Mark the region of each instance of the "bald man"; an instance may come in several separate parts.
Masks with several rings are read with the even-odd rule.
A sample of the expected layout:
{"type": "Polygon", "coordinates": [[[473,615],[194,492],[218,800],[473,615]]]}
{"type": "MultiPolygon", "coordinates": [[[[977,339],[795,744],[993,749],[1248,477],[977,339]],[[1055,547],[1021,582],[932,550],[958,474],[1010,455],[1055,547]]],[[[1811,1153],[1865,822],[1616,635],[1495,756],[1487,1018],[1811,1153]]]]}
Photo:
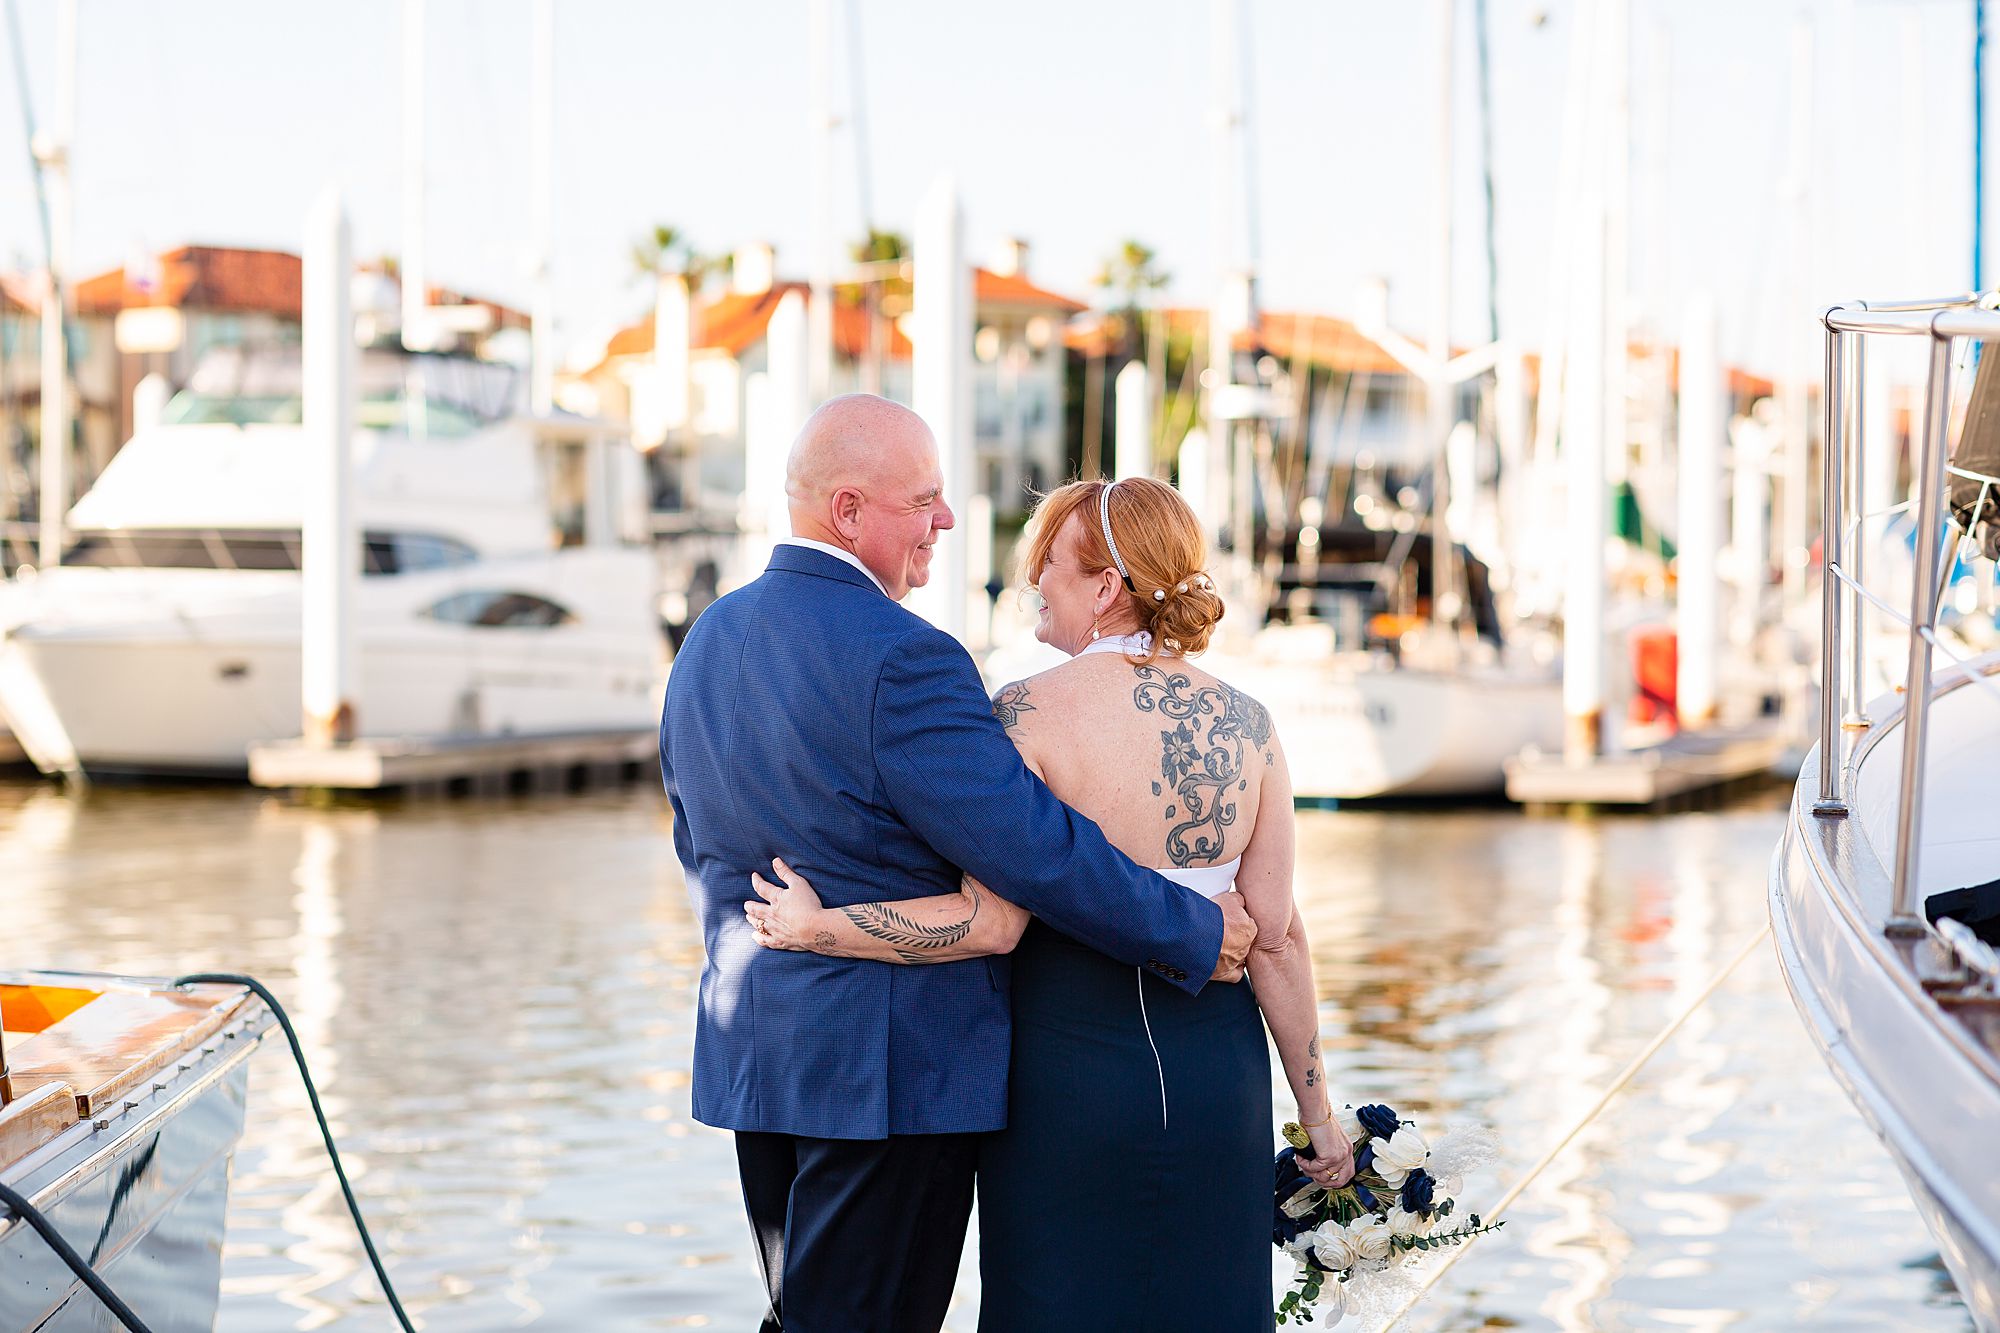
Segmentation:
{"type": "Polygon", "coordinates": [[[1028,771],[992,712],[973,662],[957,642],[898,604],[929,578],[934,543],[953,526],[932,434],[914,412],[879,397],[854,394],[829,401],[810,417],[789,455],[787,489],[794,538],[778,545],[763,576],[714,603],[691,628],[672,669],[661,728],[661,766],[674,813],[674,839],[706,943],[694,1049],[693,1112],[700,1122],[735,1132],[743,1192],[769,1298],[765,1332],[936,1331],[949,1303],[972,1198],[977,1135],[1005,1127],[1010,1032],[1008,959],[997,956],[915,967],[759,948],[744,913],[752,877],[782,854],[832,907],[954,893],[967,873],[1075,939],[1196,993],[1210,977],[1236,978],[1255,929],[1237,901],[1220,905],[1133,864],[1028,771]]]}

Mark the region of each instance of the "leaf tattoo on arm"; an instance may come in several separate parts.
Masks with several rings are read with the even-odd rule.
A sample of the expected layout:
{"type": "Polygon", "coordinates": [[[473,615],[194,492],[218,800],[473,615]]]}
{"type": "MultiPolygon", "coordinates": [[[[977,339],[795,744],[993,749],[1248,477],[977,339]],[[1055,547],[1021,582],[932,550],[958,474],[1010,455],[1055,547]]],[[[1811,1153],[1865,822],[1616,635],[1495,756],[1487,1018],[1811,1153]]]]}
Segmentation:
{"type": "Polygon", "coordinates": [[[949,960],[937,957],[936,951],[946,949],[963,941],[970,932],[980,908],[980,894],[967,885],[972,908],[964,920],[933,926],[917,923],[885,902],[839,908],[841,914],[864,933],[889,945],[902,962],[910,964],[932,963],[949,960]]]}

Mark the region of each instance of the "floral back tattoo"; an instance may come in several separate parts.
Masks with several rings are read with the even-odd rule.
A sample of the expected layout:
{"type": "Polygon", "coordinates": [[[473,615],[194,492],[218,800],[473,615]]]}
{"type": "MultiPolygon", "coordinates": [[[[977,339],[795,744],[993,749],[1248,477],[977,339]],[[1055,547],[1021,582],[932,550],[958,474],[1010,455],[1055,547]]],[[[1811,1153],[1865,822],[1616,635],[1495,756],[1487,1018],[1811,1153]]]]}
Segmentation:
{"type": "Polygon", "coordinates": [[[1140,712],[1156,712],[1173,725],[1160,732],[1162,746],[1161,781],[1152,785],[1156,797],[1171,791],[1174,800],[1163,809],[1166,817],[1177,821],[1166,835],[1166,850],[1174,867],[1214,862],[1222,856],[1227,830],[1237,819],[1237,797],[1247,791],[1246,742],[1270,765],[1273,761],[1269,748],[1272,732],[1268,711],[1254,700],[1221,682],[1197,685],[1189,675],[1148,665],[1135,668],[1138,681],[1132,700],[1140,712]]]}

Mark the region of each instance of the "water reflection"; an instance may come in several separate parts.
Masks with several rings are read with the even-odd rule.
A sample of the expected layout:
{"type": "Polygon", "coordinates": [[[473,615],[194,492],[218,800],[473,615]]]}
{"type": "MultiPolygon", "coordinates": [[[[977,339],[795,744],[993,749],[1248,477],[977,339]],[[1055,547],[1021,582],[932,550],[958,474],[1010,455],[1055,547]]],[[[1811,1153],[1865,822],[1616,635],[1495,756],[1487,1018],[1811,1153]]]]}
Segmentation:
{"type": "MultiPolygon", "coordinates": [[[[649,789],[569,798],[315,810],[232,789],[98,790],[83,799],[27,784],[0,787],[7,934],[15,962],[161,973],[219,967],[261,974],[291,1003],[352,1173],[406,1302],[429,1329],[749,1327],[759,1306],[728,1140],[689,1121],[688,1059],[699,944],[674,861],[663,802],[649,789]]],[[[1525,819],[1507,812],[1303,814],[1300,899],[1313,940],[1335,1089],[1352,1100],[1390,1098],[1432,1123],[1483,1119],[1503,1134],[1504,1160],[1465,1188],[1474,1206],[1499,1194],[1763,923],[1763,869],[1781,820],[1775,796],[1734,811],[1589,823],[1525,819]]],[[[1966,1328],[1964,1312],[1938,1296],[1930,1247],[1888,1161],[1840,1097],[1801,1034],[1768,953],[1759,951],[1515,1206],[1511,1225],[1460,1262],[1407,1327],[1684,1328],[1825,1326],[1966,1328]]],[[[275,1042],[254,1062],[251,1125],[236,1166],[220,1330],[380,1329],[388,1320],[317,1143],[302,1090],[275,1042]]],[[[969,1264],[950,1326],[967,1333],[977,1319],[976,1274],[969,1264]]]]}

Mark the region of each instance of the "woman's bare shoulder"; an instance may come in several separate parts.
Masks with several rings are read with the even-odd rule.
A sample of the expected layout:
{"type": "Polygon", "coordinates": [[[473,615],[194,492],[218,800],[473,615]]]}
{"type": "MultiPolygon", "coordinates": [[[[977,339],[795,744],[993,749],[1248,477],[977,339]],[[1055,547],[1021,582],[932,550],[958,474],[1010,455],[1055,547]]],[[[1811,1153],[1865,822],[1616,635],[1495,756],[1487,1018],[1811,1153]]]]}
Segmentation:
{"type": "Polygon", "coordinates": [[[1030,729],[1043,719],[1029,715],[1046,713],[1067,690],[1066,683],[1058,677],[1070,663],[1065,663],[1040,673],[1002,685],[992,696],[994,716],[1008,733],[1018,739],[1024,730],[1030,729]]]}

